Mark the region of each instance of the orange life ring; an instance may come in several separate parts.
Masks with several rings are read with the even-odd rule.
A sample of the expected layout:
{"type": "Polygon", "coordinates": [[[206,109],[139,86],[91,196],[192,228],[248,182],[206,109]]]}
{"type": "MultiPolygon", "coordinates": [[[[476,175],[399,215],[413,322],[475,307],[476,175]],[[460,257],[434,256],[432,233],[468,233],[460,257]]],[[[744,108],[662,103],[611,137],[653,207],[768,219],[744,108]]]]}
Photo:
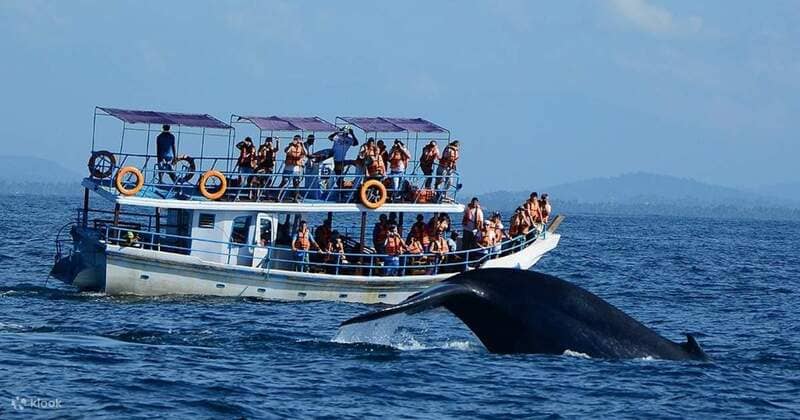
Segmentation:
{"type": "Polygon", "coordinates": [[[144,177],[138,168],[131,166],[125,166],[118,171],[115,178],[115,186],[120,193],[125,196],[131,196],[137,194],[142,188],[144,184],[144,177]],[[133,187],[128,188],[124,183],[123,178],[129,174],[135,176],[135,181],[133,187]]]}
{"type": "Polygon", "coordinates": [[[386,187],[379,180],[373,179],[367,181],[361,185],[359,192],[359,196],[362,204],[369,209],[376,209],[382,206],[387,200],[388,196],[386,187]]]}
{"type": "Polygon", "coordinates": [[[207,170],[201,177],[199,181],[199,190],[204,197],[210,200],[216,200],[224,196],[227,188],[227,179],[220,171],[214,170],[207,170]],[[210,192],[206,183],[210,178],[216,178],[220,180],[219,188],[215,192],[210,192]]]}

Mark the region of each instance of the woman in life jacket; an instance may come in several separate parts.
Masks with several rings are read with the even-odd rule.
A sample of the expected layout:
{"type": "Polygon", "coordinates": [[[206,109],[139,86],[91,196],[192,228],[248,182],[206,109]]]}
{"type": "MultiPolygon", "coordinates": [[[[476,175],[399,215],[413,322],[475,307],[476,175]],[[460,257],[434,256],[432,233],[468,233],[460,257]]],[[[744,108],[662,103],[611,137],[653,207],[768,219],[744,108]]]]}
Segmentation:
{"type": "Polygon", "coordinates": [[[384,265],[387,276],[395,276],[399,274],[398,269],[400,261],[400,256],[406,251],[407,246],[398,232],[397,225],[393,224],[389,226],[389,228],[386,239],[384,243],[384,250],[385,254],[384,261],[384,265]]]}
{"type": "Polygon", "coordinates": [[[531,223],[533,228],[534,226],[537,230],[541,230],[542,216],[540,209],[538,196],[538,192],[532,192],[528,200],[524,203],[523,208],[525,209],[526,215],[531,223]]]}
{"type": "Polygon", "coordinates": [[[459,153],[459,140],[454,140],[445,147],[439,160],[439,165],[437,169],[437,175],[435,187],[438,191],[441,184],[445,181],[445,192],[452,187],[452,180],[457,168],[457,162],[460,156],[459,153]]]}
{"type": "Polygon", "coordinates": [[[436,142],[432,141],[422,149],[422,153],[420,157],[419,166],[425,177],[425,181],[424,184],[425,188],[430,188],[433,182],[433,166],[436,160],[440,159],[440,153],[436,142]]]}
{"type": "Polygon", "coordinates": [[[488,221],[482,223],[479,228],[477,236],[477,243],[479,247],[478,255],[480,256],[477,262],[482,263],[482,259],[492,251],[496,241],[495,232],[492,222],[488,221]]]}
{"type": "Polygon", "coordinates": [[[368,176],[382,178],[385,174],[385,165],[379,148],[372,138],[369,139],[366,145],[365,156],[365,161],[366,171],[368,176]]]}
{"type": "Polygon", "coordinates": [[[477,197],[473,197],[470,202],[465,208],[462,219],[463,241],[462,249],[472,249],[476,247],[475,238],[478,231],[483,224],[484,220],[484,215],[477,197]]]}
{"type": "Polygon", "coordinates": [[[293,237],[291,243],[291,248],[295,255],[296,267],[296,271],[303,272],[309,272],[309,251],[312,246],[318,250],[320,249],[311,234],[310,230],[307,225],[306,221],[302,220],[301,219],[297,232],[293,237]]]}
{"type": "Polygon", "coordinates": [[[504,239],[510,238],[506,232],[503,225],[502,220],[500,213],[494,213],[491,218],[492,226],[494,230],[495,242],[493,249],[495,254],[495,258],[500,256],[502,250],[503,244],[504,239]]]}
{"type": "Polygon", "coordinates": [[[390,176],[393,183],[393,193],[392,197],[393,201],[397,200],[401,193],[400,188],[402,181],[403,175],[411,158],[410,153],[399,139],[395,139],[395,141],[388,158],[389,162],[390,176]]]}

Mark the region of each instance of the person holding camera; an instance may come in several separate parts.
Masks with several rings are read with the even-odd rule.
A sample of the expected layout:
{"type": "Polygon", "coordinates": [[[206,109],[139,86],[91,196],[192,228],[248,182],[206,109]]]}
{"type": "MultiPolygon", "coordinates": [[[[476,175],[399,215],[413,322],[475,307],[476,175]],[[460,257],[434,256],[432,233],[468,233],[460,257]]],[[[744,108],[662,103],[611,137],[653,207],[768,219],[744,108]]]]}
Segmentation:
{"type": "Polygon", "coordinates": [[[405,172],[407,165],[411,158],[411,154],[399,139],[395,139],[393,146],[389,155],[390,177],[393,183],[393,201],[397,200],[400,193],[400,187],[402,184],[402,177],[405,172]]]}
{"type": "Polygon", "coordinates": [[[358,145],[358,141],[351,126],[346,125],[331,134],[327,137],[334,143],[332,149],[334,161],[334,173],[336,176],[336,182],[337,188],[341,188],[342,180],[341,176],[343,172],[347,153],[350,147],[358,145]]]}
{"type": "Polygon", "coordinates": [[[422,149],[422,154],[420,157],[419,165],[425,177],[425,181],[424,184],[425,188],[430,188],[433,182],[433,166],[436,160],[440,158],[440,153],[436,141],[432,141],[422,149]]]}
{"type": "Polygon", "coordinates": [[[445,194],[452,187],[453,177],[457,169],[457,162],[460,156],[459,149],[459,140],[455,140],[446,146],[442,153],[437,170],[437,177],[435,187],[438,190],[441,184],[445,182],[445,194]]]}

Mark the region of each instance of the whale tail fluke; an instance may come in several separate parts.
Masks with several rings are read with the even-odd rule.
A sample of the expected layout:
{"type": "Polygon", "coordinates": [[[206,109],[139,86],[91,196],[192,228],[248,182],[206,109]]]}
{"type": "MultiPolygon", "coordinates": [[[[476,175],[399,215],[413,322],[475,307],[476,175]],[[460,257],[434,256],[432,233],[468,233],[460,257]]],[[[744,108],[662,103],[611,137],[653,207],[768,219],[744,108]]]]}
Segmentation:
{"type": "Polygon", "coordinates": [[[360,315],[342,322],[340,326],[365,322],[374,320],[400,313],[414,314],[441,306],[449,299],[457,296],[466,295],[470,295],[472,292],[470,288],[462,284],[452,283],[442,283],[411,296],[399,304],[376,311],[360,315]]]}
{"type": "Polygon", "coordinates": [[[694,357],[699,360],[704,360],[708,359],[708,357],[699,344],[693,335],[686,333],[687,341],[681,345],[686,352],[694,357]]]}

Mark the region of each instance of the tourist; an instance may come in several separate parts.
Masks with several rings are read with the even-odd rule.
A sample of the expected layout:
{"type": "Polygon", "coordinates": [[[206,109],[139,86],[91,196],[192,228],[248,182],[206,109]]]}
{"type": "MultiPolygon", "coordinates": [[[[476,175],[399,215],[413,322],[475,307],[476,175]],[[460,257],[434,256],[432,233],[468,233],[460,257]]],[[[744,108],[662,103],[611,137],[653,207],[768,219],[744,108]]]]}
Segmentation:
{"type": "Polygon", "coordinates": [[[538,196],[538,192],[532,192],[529,197],[529,198],[523,205],[526,215],[531,224],[531,226],[536,228],[536,230],[541,230],[540,226],[541,226],[542,215],[540,209],[538,196]]]}
{"type": "Polygon", "coordinates": [[[253,181],[254,187],[262,188],[260,187],[268,188],[272,187],[273,182],[273,178],[271,175],[273,174],[279,146],[277,140],[273,146],[273,137],[267,137],[259,147],[256,156],[256,163],[255,170],[256,176],[253,177],[253,181]]]}
{"type": "Polygon", "coordinates": [[[159,183],[163,183],[163,174],[165,173],[172,174],[174,164],[177,156],[175,137],[170,131],[170,125],[164,124],[162,127],[162,132],[156,137],[158,175],[159,183]]]}
{"type": "Polygon", "coordinates": [[[490,219],[492,223],[491,226],[494,231],[495,240],[495,244],[493,248],[493,251],[496,257],[500,255],[502,250],[504,239],[509,239],[509,236],[505,230],[500,213],[494,213],[490,219]]]}
{"type": "Polygon", "coordinates": [[[370,138],[365,146],[364,155],[364,162],[366,174],[371,177],[375,177],[379,178],[385,176],[385,168],[379,147],[376,145],[374,138],[370,138]]]}
{"type": "Polygon", "coordinates": [[[459,140],[455,140],[445,147],[439,160],[439,165],[437,169],[437,177],[435,187],[438,191],[443,181],[445,184],[445,194],[452,186],[452,180],[457,168],[457,162],[459,158],[459,140]]]}
{"type": "Polygon", "coordinates": [[[399,139],[396,139],[390,153],[388,158],[390,170],[390,174],[393,184],[393,200],[397,200],[400,194],[400,187],[402,184],[402,175],[406,172],[407,165],[411,158],[410,152],[399,139]]]}
{"type": "Polygon", "coordinates": [[[484,225],[484,214],[477,197],[473,197],[465,209],[462,220],[462,228],[463,232],[462,249],[472,249],[476,247],[475,237],[479,228],[484,225]]]}
{"type": "Polygon", "coordinates": [[[373,243],[376,253],[380,254],[384,253],[383,247],[387,236],[388,230],[388,220],[386,214],[380,214],[378,222],[374,224],[372,235],[373,243]]]}
{"type": "Polygon", "coordinates": [[[342,184],[342,177],[347,153],[350,147],[358,145],[358,141],[353,130],[349,125],[345,125],[345,126],[327,136],[333,143],[332,149],[334,161],[334,172],[336,180],[334,184],[337,188],[341,188],[342,184]]]}
{"type": "Polygon", "coordinates": [[[450,235],[447,240],[447,244],[450,252],[456,252],[458,248],[458,242],[459,236],[458,232],[454,230],[450,234],[450,235]]]}
{"type": "Polygon", "coordinates": [[[486,257],[493,249],[496,243],[496,238],[494,228],[491,222],[483,222],[479,227],[476,239],[479,249],[478,253],[480,257],[476,261],[479,265],[485,256],[486,257]]]}
{"type": "Polygon", "coordinates": [[[314,239],[307,225],[306,221],[300,220],[299,227],[291,242],[291,250],[295,253],[296,271],[305,272],[309,272],[309,251],[312,246],[319,250],[320,248],[314,239]]]}
{"type": "Polygon", "coordinates": [[[398,269],[400,261],[400,257],[407,248],[407,246],[398,232],[397,225],[389,225],[388,233],[384,243],[384,250],[385,254],[384,261],[384,266],[386,269],[386,276],[395,276],[399,274],[398,269]]]}
{"type": "Polygon", "coordinates": [[[542,219],[545,224],[549,222],[549,216],[551,213],[552,209],[551,205],[549,201],[549,194],[543,193],[539,204],[540,210],[542,214],[542,219]]]}
{"type": "Polygon", "coordinates": [[[429,227],[424,221],[424,217],[421,213],[416,216],[416,221],[411,227],[408,234],[407,241],[411,242],[412,238],[418,240],[426,253],[429,251],[430,243],[430,233],[431,231],[429,227]]]}
{"type": "Polygon", "coordinates": [[[389,154],[387,150],[386,146],[383,140],[378,140],[376,144],[377,148],[378,148],[380,157],[383,164],[383,173],[385,174],[388,169],[389,158],[389,154]]]}
{"type": "Polygon", "coordinates": [[[422,254],[425,252],[420,241],[416,238],[412,237],[408,243],[406,251],[408,255],[405,259],[403,266],[407,266],[417,264],[425,264],[425,258],[422,254]]]}
{"type": "Polygon", "coordinates": [[[426,188],[430,188],[433,181],[433,165],[440,157],[438,147],[436,141],[432,141],[422,149],[422,153],[420,157],[419,165],[425,177],[424,186],[426,188]]]}
{"type": "Polygon", "coordinates": [[[331,219],[327,218],[315,230],[314,235],[316,241],[322,249],[326,249],[331,241],[332,235],[332,228],[331,230],[332,223],[331,219]]]}
{"type": "MultiPolygon", "coordinates": [[[[445,238],[443,234],[438,234],[435,238],[431,243],[431,247],[430,251],[434,257],[434,266],[429,270],[428,274],[438,274],[439,265],[445,262],[447,254],[452,250],[448,244],[449,241],[445,238]]],[[[454,250],[456,248],[451,248],[454,250]]]]}
{"type": "Polygon", "coordinates": [[[297,201],[299,197],[299,187],[302,179],[304,163],[309,153],[301,140],[301,135],[295,135],[292,141],[284,150],[286,156],[284,166],[283,177],[280,188],[286,186],[290,180],[295,191],[294,201],[297,201]]]}

